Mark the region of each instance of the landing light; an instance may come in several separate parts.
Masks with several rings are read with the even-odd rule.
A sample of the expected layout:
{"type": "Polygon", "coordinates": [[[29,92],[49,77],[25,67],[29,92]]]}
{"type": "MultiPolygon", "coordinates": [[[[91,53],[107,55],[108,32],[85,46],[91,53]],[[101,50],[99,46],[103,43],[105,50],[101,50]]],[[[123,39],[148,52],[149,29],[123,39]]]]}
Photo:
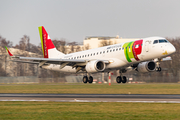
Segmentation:
{"type": "Polygon", "coordinates": [[[111,63],[115,62],[113,60],[109,60],[110,64],[111,63]]]}

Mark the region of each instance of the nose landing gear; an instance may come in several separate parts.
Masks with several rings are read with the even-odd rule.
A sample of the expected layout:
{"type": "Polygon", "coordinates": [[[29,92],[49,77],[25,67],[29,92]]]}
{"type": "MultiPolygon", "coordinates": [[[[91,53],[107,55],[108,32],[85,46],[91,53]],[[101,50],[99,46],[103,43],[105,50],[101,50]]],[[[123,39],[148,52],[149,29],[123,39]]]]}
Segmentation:
{"type": "Polygon", "coordinates": [[[160,61],[159,63],[160,59],[155,59],[156,63],[156,67],[157,65],[156,70],[157,72],[161,72],[160,61]]]}
{"type": "Polygon", "coordinates": [[[156,71],[159,72],[161,72],[161,67],[156,67],[156,71]]]}

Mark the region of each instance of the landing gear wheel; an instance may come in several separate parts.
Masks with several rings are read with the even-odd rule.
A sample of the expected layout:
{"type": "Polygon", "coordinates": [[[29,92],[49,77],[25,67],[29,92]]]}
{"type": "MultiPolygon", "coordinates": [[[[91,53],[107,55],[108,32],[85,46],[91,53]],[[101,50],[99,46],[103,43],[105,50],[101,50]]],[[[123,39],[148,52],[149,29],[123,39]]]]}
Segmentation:
{"type": "Polygon", "coordinates": [[[93,77],[91,76],[89,76],[89,83],[92,83],[93,81],[93,77]]]}
{"type": "Polygon", "coordinates": [[[122,81],[121,75],[120,77],[119,75],[116,79],[117,84],[118,83],[121,83],[122,81]]]}
{"type": "Polygon", "coordinates": [[[156,70],[157,72],[161,72],[161,67],[157,67],[156,70]]]}
{"type": "Polygon", "coordinates": [[[85,76],[83,78],[83,83],[87,83],[88,82],[88,78],[89,77],[85,76]]]}
{"type": "Polygon", "coordinates": [[[123,75],[122,83],[126,83],[127,81],[126,77],[124,76],[123,75]]]}
{"type": "Polygon", "coordinates": [[[161,67],[159,67],[158,69],[159,73],[161,71],[161,67]]]}

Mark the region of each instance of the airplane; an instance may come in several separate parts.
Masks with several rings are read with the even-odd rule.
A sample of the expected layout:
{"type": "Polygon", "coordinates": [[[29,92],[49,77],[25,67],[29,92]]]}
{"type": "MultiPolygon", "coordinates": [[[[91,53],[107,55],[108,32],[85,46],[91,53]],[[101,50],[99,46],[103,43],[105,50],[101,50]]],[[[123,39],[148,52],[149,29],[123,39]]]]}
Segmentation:
{"type": "Polygon", "coordinates": [[[93,49],[78,52],[67,54],[65,54],[57,50],[47,32],[43,26],[39,26],[39,30],[42,47],[42,50],[44,58],[24,57],[18,56],[14,56],[6,47],[7,51],[11,57],[20,59],[13,62],[18,62],[38,64],[39,67],[46,69],[63,72],[74,73],[84,73],[83,80],[81,80],[85,83],[90,82],[88,83],[93,83],[93,78],[90,74],[101,72],[109,72],[115,70],[119,70],[120,75],[116,79],[116,83],[126,83],[127,81],[126,76],[123,76],[123,73],[134,70],[142,73],[146,72],[161,71],[160,62],[162,61],[171,60],[170,55],[176,52],[175,48],[169,41],[162,37],[150,37],[138,40],[131,41],[118,44],[111,45],[93,49]]]}

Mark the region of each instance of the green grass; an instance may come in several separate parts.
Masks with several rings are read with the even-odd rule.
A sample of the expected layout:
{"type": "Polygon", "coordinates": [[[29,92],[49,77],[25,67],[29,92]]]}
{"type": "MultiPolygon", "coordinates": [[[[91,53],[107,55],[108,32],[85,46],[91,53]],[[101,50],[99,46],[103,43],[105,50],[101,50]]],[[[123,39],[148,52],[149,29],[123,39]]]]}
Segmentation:
{"type": "Polygon", "coordinates": [[[0,85],[0,93],[67,93],[94,94],[180,94],[180,84],[175,83],[173,84],[113,84],[110,86],[107,84],[39,84],[21,85],[0,85]]]}
{"type": "MultiPolygon", "coordinates": [[[[45,120],[43,119],[52,120],[57,120],[55,119],[64,120],[90,120],[94,119],[96,120],[101,119],[106,120],[113,119],[120,120],[118,119],[127,120],[139,120],[143,119],[150,120],[158,119],[169,120],[179,120],[180,104],[168,103],[119,103],[115,102],[115,103],[111,102],[105,103],[102,102],[94,103],[64,102],[0,102],[0,120],[13,119],[22,120],[26,119],[45,120]]],[[[114,84],[110,86],[107,84],[64,84],[32,84],[30,85],[0,85],[0,93],[83,93],[106,94],[130,94],[128,93],[135,94],[180,94],[180,84],[119,84],[114,84]]]]}
{"type": "Polygon", "coordinates": [[[152,120],[156,119],[157,120],[179,120],[179,118],[180,104],[156,103],[100,103],[77,103],[49,102],[0,102],[0,119],[2,120],[11,119],[15,119],[19,120],[23,119],[44,120],[44,119],[49,120],[57,120],[55,119],[64,120],[93,120],[91,119],[98,120],[102,119],[105,120],[113,119],[120,120],[118,119],[125,120],[142,120],[140,119],[152,120]]]}

